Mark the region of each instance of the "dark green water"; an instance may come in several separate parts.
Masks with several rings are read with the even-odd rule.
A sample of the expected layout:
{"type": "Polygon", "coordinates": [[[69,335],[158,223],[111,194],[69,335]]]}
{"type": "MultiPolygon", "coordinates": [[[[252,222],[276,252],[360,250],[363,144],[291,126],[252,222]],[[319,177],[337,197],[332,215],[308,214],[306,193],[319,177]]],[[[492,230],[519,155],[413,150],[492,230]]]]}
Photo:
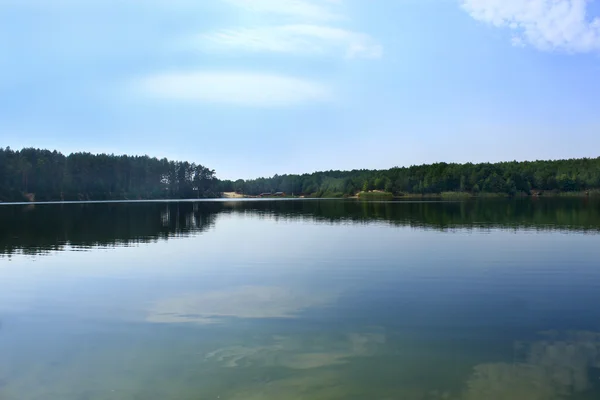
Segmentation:
{"type": "Polygon", "coordinates": [[[454,203],[428,202],[370,203],[337,200],[7,205],[0,206],[0,400],[199,400],[312,399],[423,400],[539,400],[600,398],[600,203],[584,199],[531,199],[454,203]]]}

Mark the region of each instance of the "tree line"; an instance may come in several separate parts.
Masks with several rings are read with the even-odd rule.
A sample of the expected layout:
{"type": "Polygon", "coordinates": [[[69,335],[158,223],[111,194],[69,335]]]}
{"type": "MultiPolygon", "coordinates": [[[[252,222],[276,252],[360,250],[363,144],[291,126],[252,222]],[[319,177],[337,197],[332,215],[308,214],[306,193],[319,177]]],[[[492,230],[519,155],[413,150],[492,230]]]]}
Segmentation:
{"type": "Polygon", "coordinates": [[[399,196],[408,194],[431,195],[452,192],[475,194],[485,193],[515,195],[520,193],[529,194],[536,191],[569,192],[600,190],[600,158],[591,158],[545,161],[466,164],[443,163],[377,170],[327,171],[298,175],[276,175],[272,177],[247,180],[219,180],[212,169],[199,164],[140,156],[81,153],[73,153],[66,156],[56,151],[27,148],[18,151],[0,148],[0,201],[105,200],[125,199],[198,198],[220,197],[222,192],[235,192],[247,195],[282,192],[291,195],[302,195],[316,197],[341,197],[374,190],[389,192],[399,196]]]}
{"type": "Polygon", "coordinates": [[[462,192],[471,194],[494,193],[513,195],[520,193],[529,194],[533,191],[573,192],[600,189],[600,158],[590,158],[548,161],[486,163],[472,164],[439,163],[381,170],[326,171],[300,175],[276,175],[270,178],[262,178],[251,180],[223,181],[219,184],[223,191],[233,191],[249,195],[256,195],[262,193],[284,192],[288,194],[309,195],[316,197],[336,197],[353,195],[361,191],[380,190],[398,195],[407,194],[440,194],[446,192],[462,192]]]}
{"type": "Polygon", "coordinates": [[[76,153],[66,156],[56,151],[27,148],[17,151],[0,148],[0,201],[32,201],[142,199],[171,198],[202,198],[219,196],[215,171],[199,164],[140,156],[76,153]]]}

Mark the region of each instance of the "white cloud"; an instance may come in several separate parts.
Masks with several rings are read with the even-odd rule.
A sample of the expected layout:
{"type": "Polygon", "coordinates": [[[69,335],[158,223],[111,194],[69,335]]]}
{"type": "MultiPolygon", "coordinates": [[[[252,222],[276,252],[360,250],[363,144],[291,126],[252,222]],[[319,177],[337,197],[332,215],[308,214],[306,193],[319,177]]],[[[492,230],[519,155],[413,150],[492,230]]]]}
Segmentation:
{"type": "Polygon", "coordinates": [[[285,16],[319,21],[330,20],[343,19],[343,16],[334,9],[327,7],[327,3],[332,4],[340,3],[340,1],[334,1],[330,0],[326,1],[290,0],[223,0],[239,8],[243,11],[266,14],[272,14],[280,16],[285,16]]]}
{"type": "Polygon", "coordinates": [[[135,84],[137,91],[145,95],[159,99],[166,100],[228,104],[259,107],[282,107],[306,103],[327,101],[332,97],[329,88],[317,82],[279,75],[244,73],[212,72],[171,72],[144,77],[135,84]]]}
{"type": "MultiPolygon", "coordinates": [[[[198,35],[179,43],[186,49],[197,49],[239,52],[266,52],[286,54],[302,54],[323,55],[336,54],[350,58],[380,58],[384,49],[368,35],[334,26],[332,22],[347,21],[341,10],[343,0],[221,0],[231,6],[239,21],[253,21],[251,26],[239,26],[198,35]]],[[[289,76],[266,73],[203,71],[187,72],[167,72],[144,77],[135,83],[136,93],[160,100],[227,104],[254,107],[281,107],[318,102],[325,102],[333,99],[330,87],[319,82],[289,76]]]]}
{"type": "Polygon", "coordinates": [[[461,0],[462,6],[472,17],[480,21],[515,31],[515,35],[512,40],[513,44],[519,46],[527,43],[539,49],[549,51],[555,50],[582,53],[600,50],[600,18],[589,18],[587,12],[589,0],[461,0]]]}
{"type": "Polygon", "coordinates": [[[523,38],[519,36],[513,36],[511,39],[511,44],[516,47],[525,47],[525,44],[523,38]]]}
{"type": "Polygon", "coordinates": [[[334,21],[349,20],[342,12],[342,0],[222,0],[234,7],[241,15],[242,20],[253,20],[253,26],[241,26],[218,30],[197,36],[191,40],[197,47],[198,43],[206,50],[229,51],[270,52],[308,55],[306,54],[319,55],[340,54],[348,58],[380,58],[383,53],[383,47],[368,35],[332,25],[334,21]]]}
{"type": "Polygon", "coordinates": [[[204,47],[218,51],[229,50],[239,50],[255,52],[270,52],[304,54],[316,54],[339,53],[343,54],[348,58],[380,58],[383,51],[382,46],[377,43],[368,35],[337,28],[325,26],[301,24],[268,27],[227,29],[200,36],[201,43],[204,47]]]}

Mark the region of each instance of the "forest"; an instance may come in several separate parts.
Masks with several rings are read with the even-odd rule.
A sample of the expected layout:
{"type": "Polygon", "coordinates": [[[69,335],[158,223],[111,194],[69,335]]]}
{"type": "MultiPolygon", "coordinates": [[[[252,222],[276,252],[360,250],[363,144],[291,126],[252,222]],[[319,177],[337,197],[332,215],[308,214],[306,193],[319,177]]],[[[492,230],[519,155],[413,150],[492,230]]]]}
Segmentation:
{"type": "Polygon", "coordinates": [[[119,156],[103,154],[95,155],[88,153],[73,153],[67,156],[55,151],[28,148],[17,151],[0,148],[0,201],[114,200],[128,199],[195,198],[217,197],[220,195],[216,187],[215,171],[203,166],[192,163],[153,158],[146,156],[119,156]]]}
{"type": "Polygon", "coordinates": [[[297,175],[276,175],[272,177],[247,180],[219,180],[214,170],[200,164],[141,156],[75,153],[66,156],[56,151],[28,148],[16,151],[9,148],[0,149],[0,201],[34,201],[89,200],[214,198],[221,196],[223,192],[234,192],[251,196],[267,193],[283,192],[289,195],[301,195],[313,197],[343,197],[376,190],[391,193],[396,196],[411,195],[436,195],[451,193],[474,195],[493,194],[509,195],[600,191],[600,157],[567,160],[465,164],[443,163],[377,170],[328,171],[297,175]]]}
{"type": "Polygon", "coordinates": [[[392,193],[397,196],[408,195],[437,195],[450,192],[473,195],[482,194],[498,194],[509,195],[539,193],[583,192],[600,189],[600,157],[593,159],[588,158],[551,161],[485,163],[475,164],[470,163],[460,164],[441,163],[380,170],[327,171],[300,175],[276,175],[270,178],[262,178],[251,180],[224,181],[220,183],[221,190],[253,195],[261,193],[284,192],[288,194],[299,194],[317,197],[337,197],[354,195],[359,192],[378,190],[392,193]]]}

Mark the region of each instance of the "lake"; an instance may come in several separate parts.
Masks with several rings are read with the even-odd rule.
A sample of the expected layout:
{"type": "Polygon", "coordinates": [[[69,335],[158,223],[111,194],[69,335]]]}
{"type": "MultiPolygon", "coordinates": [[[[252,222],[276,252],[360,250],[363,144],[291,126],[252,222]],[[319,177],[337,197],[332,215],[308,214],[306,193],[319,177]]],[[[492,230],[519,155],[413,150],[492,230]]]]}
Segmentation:
{"type": "Polygon", "coordinates": [[[539,400],[600,398],[600,202],[584,198],[531,199],[454,202],[363,202],[352,200],[206,201],[0,205],[0,400],[244,400],[319,399],[414,400],[539,400]]]}

